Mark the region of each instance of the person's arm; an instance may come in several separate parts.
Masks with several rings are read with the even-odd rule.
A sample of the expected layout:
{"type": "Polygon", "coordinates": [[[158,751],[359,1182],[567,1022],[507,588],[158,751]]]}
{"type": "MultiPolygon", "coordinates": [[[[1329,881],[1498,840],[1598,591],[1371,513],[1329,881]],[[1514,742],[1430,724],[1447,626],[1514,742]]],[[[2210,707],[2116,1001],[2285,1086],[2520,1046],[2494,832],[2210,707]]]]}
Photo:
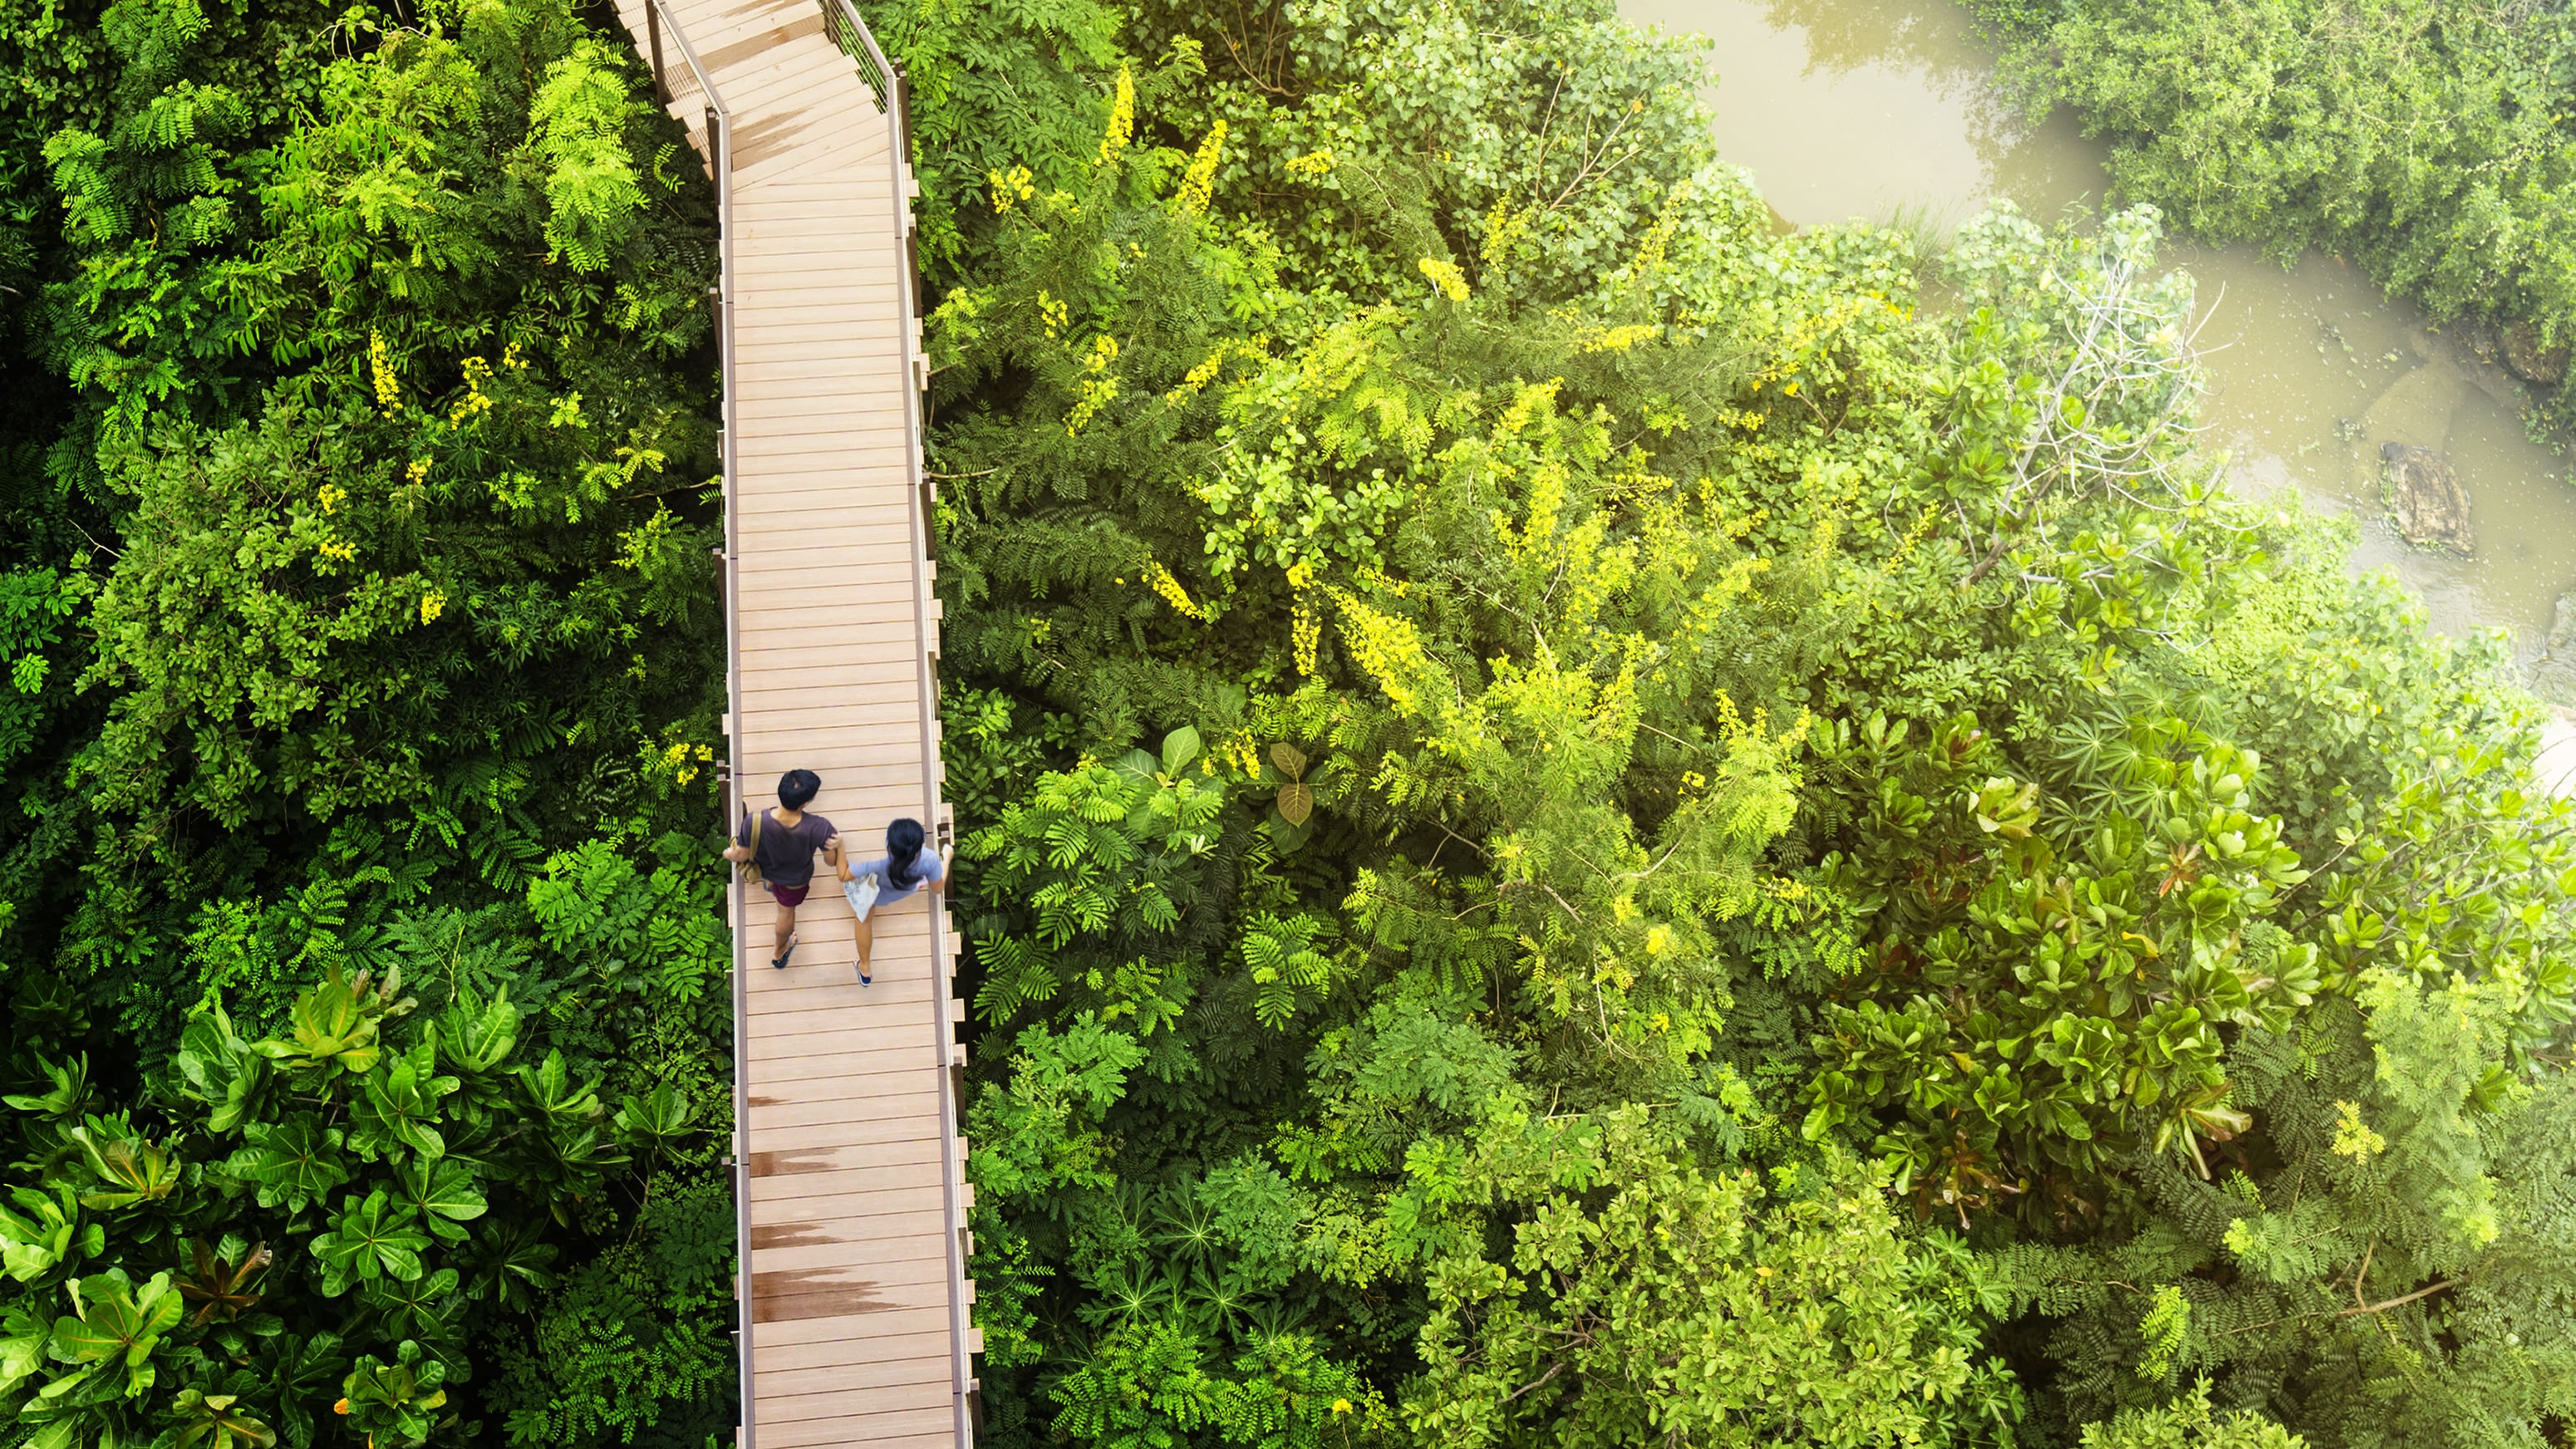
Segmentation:
{"type": "Polygon", "coordinates": [[[834,870],[839,881],[846,883],[852,879],[852,872],[846,860],[844,845],[841,835],[835,834],[828,839],[825,846],[826,863],[834,870]]]}
{"type": "Polygon", "coordinates": [[[722,853],[724,859],[733,862],[749,861],[753,854],[747,840],[749,829],[749,823],[747,818],[739,828],[734,842],[726,847],[722,853]]]}
{"type": "Polygon", "coordinates": [[[936,877],[925,884],[930,893],[943,896],[953,861],[953,846],[942,846],[938,853],[940,869],[936,877]]]}

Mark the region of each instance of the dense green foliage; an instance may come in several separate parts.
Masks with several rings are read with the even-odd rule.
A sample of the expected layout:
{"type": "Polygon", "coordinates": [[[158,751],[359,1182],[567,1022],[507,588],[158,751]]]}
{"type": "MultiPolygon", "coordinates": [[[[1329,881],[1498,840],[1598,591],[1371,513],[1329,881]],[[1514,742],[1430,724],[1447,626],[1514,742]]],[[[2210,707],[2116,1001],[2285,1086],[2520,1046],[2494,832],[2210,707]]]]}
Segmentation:
{"type": "Polygon", "coordinates": [[[2420,300],[2438,317],[2491,324],[2511,365],[2541,387],[2547,415],[2563,428],[2576,423],[2576,388],[2564,383],[2566,349],[2576,342],[2576,119],[2564,102],[2576,85],[2576,12],[2557,0],[2117,0],[1971,0],[2012,42],[2011,64],[2038,105],[2065,104],[2110,143],[2114,192],[2159,206],[2199,236],[2255,242],[2284,259],[2313,246],[2354,258],[2390,289],[2420,300]]]}
{"type": "MultiPolygon", "coordinates": [[[[2576,1414],[2573,809],[2532,784],[2536,716],[2491,640],[2446,643],[2321,520],[2238,502],[2192,445],[2186,284],[2156,271],[2160,215],[2135,209],[2080,235],[1993,213],[1936,256],[1866,227],[1786,233],[1708,143],[1695,58],[1579,0],[874,7],[912,73],[930,281],[948,748],[976,1051],[966,1090],[989,1444],[2537,1445],[2576,1414]]],[[[731,1428],[729,1073],[709,772],[722,666],[711,591],[710,197],[622,40],[551,0],[473,0],[412,11],[0,0],[1,478],[0,883],[11,1034],[0,1217],[0,1445],[707,1444],[731,1428]]],[[[2194,103],[2148,124],[2125,181],[2203,228],[2355,249],[2444,307],[2554,324],[2553,161],[2508,64],[2556,65],[2560,15],[2470,11],[2387,51],[2466,170],[2347,164],[2357,127],[2303,162],[2331,195],[2240,176],[2205,215],[2149,179],[2264,131],[2194,103]]],[[[2050,43],[2218,44],[2162,11],[2088,8],[2050,43]]],[[[2323,34],[2322,18],[2241,10],[2242,25],[2323,34]]]]}
{"type": "Polygon", "coordinates": [[[9,1444],[705,1443],[732,1423],[732,1205],[716,1161],[731,1106],[718,880],[702,868],[720,642],[710,591],[713,374],[702,294],[712,262],[709,197],[676,132],[643,102],[628,49],[549,0],[390,10],[123,0],[105,5],[1,5],[0,366],[8,374],[0,642],[12,665],[0,729],[9,804],[0,838],[11,1003],[0,1399],[9,1444]]]}
{"type": "Polygon", "coordinates": [[[1701,138],[1688,55],[1626,33],[1595,7],[1497,2],[988,12],[925,6],[885,16],[937,108],[922,141],[944,243],[934,337],[954,787],[978,826],[960,854],[983,1048],[970,1113],[990,1441],[1120,1444],[1487,1443],[2532,1443],[2571,1406],[2562,1078],[2575,995],[2566,810],[2530,783],[2535,716],[2490,641],[2442,643],[2386,581],[2349,579],[2335,528],[2235,502],[2192,446],[2187,290],[2154,270],[2158,217],[2132,211],[2081,238],[1990,215],[1936,260],[1863,228],[1782,235],[1701,138]],[[1087,111],[1020,125],[998,72],[1087,111]],[[1959,306],[1913,311],[1935,276],[1959,306]]]}

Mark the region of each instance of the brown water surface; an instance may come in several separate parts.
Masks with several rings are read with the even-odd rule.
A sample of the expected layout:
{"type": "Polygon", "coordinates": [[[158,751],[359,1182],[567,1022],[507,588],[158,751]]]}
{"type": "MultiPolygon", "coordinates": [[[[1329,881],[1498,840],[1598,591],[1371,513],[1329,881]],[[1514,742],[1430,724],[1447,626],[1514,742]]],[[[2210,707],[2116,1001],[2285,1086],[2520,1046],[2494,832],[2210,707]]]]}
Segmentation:
{"type": "MultiPolygon", "coordinates": [[[[2241,489],[2256,494],[2293,486],[2317,508],[2361,516],[2360,565],[2391,567],[2423,596],[2435,628],[2455,635],[2484,624],[2508,627],[2525,658],[2542,646],[2556,595],[2576,587],[2576,487],[2565,481],[2567,462],[2526,437],[2512,380],[2447,342],[2411,305],[2393,302],[2347,265],[2312,254],[2286,270],[2244,249],[2172,245],[2169,259],[2195,276],[2204,325],[2199,335],[2212,388],[2204,414],[2209,444],[2230,454],[2241,489]],[[2477,551],[2467,558],[2410,548],[2383,518],[2378,448],[2390,440],[2433,448],[2453,465],[2470,496],[2477,551]]],[[[1620,0],[1627,19],[1713,40],[1715,134],[1723,157],[1748,169],[1774,208],[1792,223],[1912,220],[1944,233],[1994,198],[2009,198],[2043,220],[2103,199],[2105,152],[2063,112],[2036,126],[1997,95],[1991,44],[1949,0],[1620,0]]]]}

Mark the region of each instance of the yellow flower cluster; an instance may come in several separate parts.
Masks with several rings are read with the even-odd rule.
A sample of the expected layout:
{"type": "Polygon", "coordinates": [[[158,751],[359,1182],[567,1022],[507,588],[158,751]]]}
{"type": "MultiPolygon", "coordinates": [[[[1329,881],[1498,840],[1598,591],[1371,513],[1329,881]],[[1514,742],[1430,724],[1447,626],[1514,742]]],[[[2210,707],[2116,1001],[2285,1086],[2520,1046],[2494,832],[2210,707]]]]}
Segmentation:
{"type": "Polygon", "coordinates": [[[1296,667],[1301,676],[1311,680],[1319,676],[1320,620],[1317,612],[1307,600],[1300,598],[1292,610],[1292,643],[1296,667]]]}
{"type": "Polygon", "coordinates": [[[2330,1151],[2358,1162],[2387,1150],[2388,1144],[2384,1137],[2368,1126],[2361,1117],[2358,1104],[2339,1100],[2336,1104],[2339,1115],[2335,1138],[2330,1151]]]}
{"type": "Polygon", "coordinates": [[[713,752],[709,745],[678,742],[671,745],[664,751],[660,762],[662,768],[670,773],[676,785],[687,785],[695,779],[704,765],[712,762],[713,752]]]}
{"type": "Polygon", "coordinates": [[[1262,335],[1248,340],[1237,339],[1221,345],[1187,373],[1181,383],[1164,395],[1164,402],[1175,406],[1194,397],[1216,378],[1230,357],[1239,357],[1248,362],[1266,361],[1268,338],[1262,335]]]}
{"type": "Polygon", "coordinates": [[[1084,361],[1086,375],[1079,384],[1079,398],[1067,421],[1066,430],[1069,436],[1077,434],[1119,392],[1118,378],[1108,370],[1120,352],[1115,339],[1106,334],[1098,336],[1084,361]]]}
{"type": "Polygon", "coordinates": [[[1462,303],[1469,299],[1469,289],[1463,271],[1455,262],[1432,258],[1422,258],[1418,266],[1439,293],[1453,302],[1462,303]]]}
{"type": "Polygon", "coordinates": [[[1006,214],[1018,203],[1029,199],[1034,196],[1033,175],[1026,166],[1015,166],[1008,172],[988,171],[988,179],[992,206],[997,214],[1006,214]]]}
{"type": "Polygon", "coordinates": [[[1042,323],[1049,340],[1057,339],[1062,331],[1069,323],[1069,309],[1066,303],[1052,296],[1048,291],[1042,289],[1036,294],[1042,323]]]}
{"type": "Polygon", "coordinates": [[[339,562],[353,561],[357,557],[355,547],[338,539],[326,540],[317,547],[317,551],[323,558],[339,562]]]}
{"type": "Polygon", "coordinates": [[[409,485],[416,487],[424,482],[431,465],[427,458],[414,459],[406,466],[406,480],[409,485]]]}
{"type": "Polygon", "coordinates": [[[1830,556],[1838,543],[1842,519],[1838,516],[1828,514],[1813,529],[1807,555],[1809,562],[1820,562],[1830,556]]]}
{"type": "Polygon", "coordinates": [[[327,515],[336,513],[337,506],[349,496],[347,490],[326,482],[317,490],[317,497],[323,512],[327,515]]]}
{"type": "Polygon", "coordinates": [[[1722,738],[1731,743],[1749,732],[1730,694],[1721,689],[1715,696],[1718,728],[1722,738]]]}
{"type": "Polygon", "coordinates": [[[1664,266],[1668,246],[1677,226],[1679,207],[1689,198],[1692,188],[1690,180],[1685,177],[1668,195],[1654,222],[1640,245],[1634,270],[1638,277],[1648,277],[1664,266]]]}
{"type": "Polygon", "coordinates": [[[1409,596],[1410,585],[1387,575],[1376,566],[1363,564],[1357,570],[1357,577],[1367,584],[1390,593],[1399,599],[1409,596]]]}
{"type": "Polygon", "coordinates": [[[1492,435],[1496,442],[1516,436],[1543,411],[1552,413],[1563,382],[1563,378],[1553,378],[1542,383],[1522,386],[1516,392],[1514,401],[1497,420],[1492,435]]]}
{"type": "Polygon", "coordinates": [[[1263,769],[1262,757],[1257,740],[1248,730],[1239,730],[1212,752],[1213,757],[1221,760],[1237,773],[1249,778],[1259,777],[1263,769]]]}
{"type": "Polygon", "coordinates": [[[1712,479],[1704,477],[1698,480],[1697,496],[1708,525],[1730,540],[1740,541],[1757,528],[1768,522],[1768,508],[1756,509],[1749,513],[1727,516],[1712,479]]]}
{"type": "Polygon", "coordinates": [[[391,364],[389,347],[380,332],[370,329],[369,363],[372,381],[378,405],[384,416],[389,419],[397,415],[401,407],[400,381],[391,364]]]}
{"type": "Polygon", "coordinates": [[[1927,503],[1917,517],[1912,526],[1883,566],[1883,572],[1891,577],[1903,566],[1922,539],[1928,535],[1938,515],[1938,505],[1927,503]]]}
{"type": "Polygon", "coordinates": [[[1355,660],[1373,679],[1400,714],[1411,716],[1421,713],[1421,701],[1416,685],[1417,675],[1428,663],[1420,638],[1408,620],[1373,609],[1345,591],[1336,589],[1330,592],[1341,611],[1345,639],[1355,660]]]}
{"type": "Polygon", "coordinates": [[[1331,173],[1336,166],[1336,159],[1330,149],[1320,149],[1292,159],[1285,164],[1286,171],[1293,176],[1318,178],[1331,173]]]}
{"type": "Polygon", "coordinates": [[[1801,385],[1792,374],[1803,368],[1834,334],[1839,333],[1865,313],[1874,311],[1901,321],[1908,316],[1877,295],[1863,298],[1848,298],[1823,311],[1801,319],[1783,336],[1776,359],[1754,379],[1750,391],[1759,392],[1765,383],[1788,378],[1781,390],[1786,396],[1796,397],[1801,385]]]}
{"type": "Polygon", "coordinates": [[[1195,154],[1183,178],[1177,200],[1183,212],[1192,216],[1203,214],[1210,202],[1215,174],[1221,161],[1224,142],[1228,131],[1228,123],[1220,117],[1214,124],[1195,154]]]}
{"type": "Polygon", "coordinates": [[[425,593],[421,598],[419,608],[421,625],[427,626],[440,617],[447,601],[443,591],[433,588],[425,593]]]}
{"type": "Polygon", "coordinates": [[[1507,264],[1512,251],[1526,234],[1534,217],[1541,211],[1535,204],[1527,211],[1516,213],[1510,209],[1511,193],[1508,188],[1484,217],[1480,255],[1486,275],[1491,276],[1507,264]]]}
{"type": "Polygon", "coordinates": [[[1096,166],[1107,166],[1117,160],[1132,138],[1135,115],[1135,96],[1132,76],[1128,68],[1122,66],[1116,84],[1110,114],[1095,162],[1096,166]]]}
{"type": "Polygon", "coordinates": [[[1210,618],[1204,608],[1192,600],[1175,576],[1160,561],[1149,560],[1144,569],[1145,580],[1151,589],[1184,616],[1204,622],[1210,618]]]}
{"type": "Polygon", "coordinates": [[[1582,344],[1582,350],[1588,354],[1614,351],[1624,352],[1641,342],[1652,339],[1660,329],[1654,324],[1630,324],[1604,330],[1587,337],[1582,344]]]}
{"type": "Polygon", "coordinates": [[[493,375],[491,366],[480,355],[464,358],[461,367],[466,392],[452,407],[449,417],[450,428],[462,427],[468,420],[488,412],[493,404],[483,388],[493,375]]]}

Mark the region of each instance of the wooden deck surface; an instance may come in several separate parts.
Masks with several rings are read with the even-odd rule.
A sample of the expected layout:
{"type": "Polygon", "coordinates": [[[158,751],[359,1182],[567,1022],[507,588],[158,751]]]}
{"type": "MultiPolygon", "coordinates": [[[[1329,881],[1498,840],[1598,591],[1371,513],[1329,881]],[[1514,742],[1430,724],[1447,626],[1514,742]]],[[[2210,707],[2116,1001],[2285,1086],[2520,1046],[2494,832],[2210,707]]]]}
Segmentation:
{"type": "MultiPolygon", "coordinates": [[[[734,572],[735,761],[745,804],[766,807],[784,770],[809,767],[824,781],[813,809],[836,823],[854,859],[881,853],[888,822],[909,815],[936,829],[936,718],[923,686],[938,646],[919,516],[906,215],[890,153],[891,127],[853,59],[832,41],[817,0],[665,0],[659,40],[672,109],[705,155],[705,102],[682,55],[683,38],[726,108],[732,149],[725,294],[733,325],[727,456],[734,572]]],[[[743,1118],[736,1126],[750,1292],[744,1446],[966,1446],[972,1284],[961,1279],[964,1142],[951,1140],[941,1092],[962,1004],[951,996],[952,934],[932,929],[937,903],[919,895],[876,913],[871,987],[856,983],[851,916],[830,876],[818,873],[790,968],[769,967],[774,906],[759,888],[736,894],[743,1118]]],[[[620,0],[621,14],[649,65],[653,56],[644,0],[620,0]]]]}

